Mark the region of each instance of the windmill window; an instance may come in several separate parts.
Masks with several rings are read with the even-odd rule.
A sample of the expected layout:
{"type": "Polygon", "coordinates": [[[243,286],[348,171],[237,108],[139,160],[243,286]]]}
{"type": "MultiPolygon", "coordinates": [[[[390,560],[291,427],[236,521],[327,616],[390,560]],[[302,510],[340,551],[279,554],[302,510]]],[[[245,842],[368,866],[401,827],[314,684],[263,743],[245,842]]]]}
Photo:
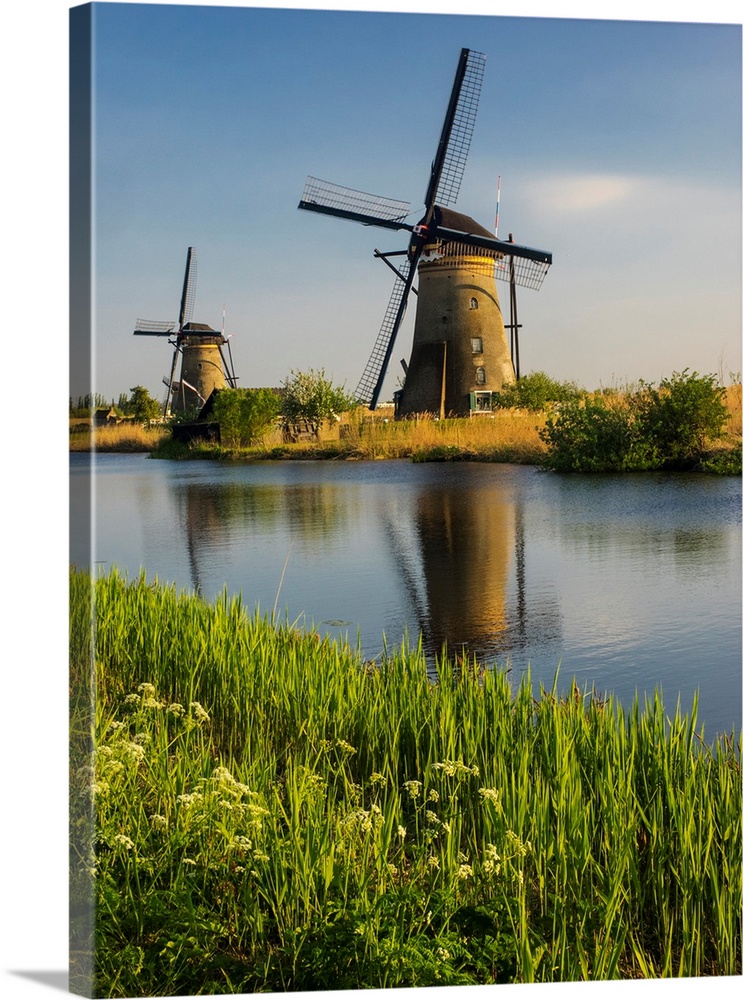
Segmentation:
{"type": "Polygon", "coordinates": [[[483,344],[482,337],[471,337],[472,353],[475,354],[481,354],[483,351],[483,344]]]}
{"type": "Polygon", "coordinates": [[[476,370],[476,376],[475,380],[477,385],[484,385],[486,381],[486,375],[484,367],[478,367],[476,370]]]}
{"type": "Polygon", "coordinates": [[[470,309],[478,309],[479,307],[478,301],[477,298],[473,297],[470,300],[470,309]]]}

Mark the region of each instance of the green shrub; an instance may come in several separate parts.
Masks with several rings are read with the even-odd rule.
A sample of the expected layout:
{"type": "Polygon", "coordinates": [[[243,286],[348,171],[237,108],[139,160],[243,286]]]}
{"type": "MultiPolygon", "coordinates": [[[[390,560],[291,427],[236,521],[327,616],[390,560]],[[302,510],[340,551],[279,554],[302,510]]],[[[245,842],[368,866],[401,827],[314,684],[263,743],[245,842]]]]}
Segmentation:
{"type": "Polygon", "coordinates": [[[546,409],[550,403],[571,401],[580,397],[583,391],[573,382],[559,382],[549,377],[545,372],[537,371],[521,378],[516,382],[508,384],[494,398],[495,404],[502,408],[519,408],[537,412],[546,409]]]}
{"type": "Polygon", "coordinates": [[[734,458],[705,458],[705,449],[721,435],[728,414],[724,401],[724,388],[719,385],[715,376],[703,376],[685,371],[662,381],[658,387],[642,382],[639,389],[622,399],[603,395],[584,400],[574,399],[561,405],[556,413],[549,416],[540,436],[549,448],[543,464],[556,471],[598,472],[656,469],[691,468],[728,474],[741,464],[734,458]]]}
{"type": "Polygon", "coordinates": [[[728,415],[724,402],[725,390],[714,375],[701,376],[695,372],[689,375],[687,370],[681,373],[673,373],[670,379],[664,379],[657,388],[645,383],[635,397],[634,406],[640,434],[656,452],[664,465],[695,463],[702,456],[706,441],[719,438],[728,415]]]}
{"type": "Polygon", "coordinates": [[[227,448],[246,447],[262,437],[278,414],[280,406],[280,402],[276,394],[269,389],[246,389],[222,389],[215,398],[213,413],[220,427],[220,441],[227,448]]]}
{"type": "Polygon", "coordinates": [[[650,467],[652,463],[643,442],[639,439],[631,413],[609,404],[601,396],[584,402],[575,400],[561,406],[557,414],[548,416],[545,428],[539,432],[549,449],[543,464],[556,471],[593,472],[622,471],[650,467]]]}

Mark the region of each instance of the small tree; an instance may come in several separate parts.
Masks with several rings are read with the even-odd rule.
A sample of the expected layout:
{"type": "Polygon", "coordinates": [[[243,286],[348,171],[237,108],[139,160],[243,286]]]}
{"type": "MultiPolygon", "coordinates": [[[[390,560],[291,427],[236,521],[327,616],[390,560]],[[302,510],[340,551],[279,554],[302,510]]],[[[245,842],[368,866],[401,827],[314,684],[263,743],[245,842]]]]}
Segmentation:
{"type": "Polygon", "coordinates": [[[254,389],[242,388],[238,389],[222,389],[216,394],[213,410],[215,420],[219,423],[221,443],[229,448],[246,447],[263,436],[279,413],[280,403],[276,394],[269,389],[264,388],[254,389]]]}
{"type": "Polygon", "coordinates": [[[139,423],[147,423],[151,420],[159,416],[161,410],[159,401],[150,396],[149,391],[145,388],[141,386],[136,386],[130,389],[131,396],[128,402],[129,411],[139,423]]]}
{"type": "Polygon", "coordinates": [[[317,370],[310,369],[306,372],[291,371],[284,383],[285,394],[282,402],[281,413],[283,426],[288,430],[296,427],[304,421],[316,436],[324,419],[332,418],[355,407],[357,402],[346,393],[344,388],[335,386],[326,376],[324,369],[317,370]]]}

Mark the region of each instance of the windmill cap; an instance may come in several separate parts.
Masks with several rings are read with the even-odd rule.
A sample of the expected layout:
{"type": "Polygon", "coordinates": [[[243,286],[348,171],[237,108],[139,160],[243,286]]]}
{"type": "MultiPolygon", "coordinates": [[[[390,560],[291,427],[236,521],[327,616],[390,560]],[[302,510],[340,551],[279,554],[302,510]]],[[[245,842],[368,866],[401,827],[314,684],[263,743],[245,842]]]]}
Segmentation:
{"type": "Polygon", "coordinates": [[[436,205],[434,208],[434,217],[436,225],[468,234],[493,237],[493,233],[470,217],[464,214],[443,206],[436,205]]]}
{"type": "Polygon", "coordinates": [[[213,335],[217,335],[218,332],[206,324],[189,322],[182,328],[184,333],[189,333],[213,335]]]}

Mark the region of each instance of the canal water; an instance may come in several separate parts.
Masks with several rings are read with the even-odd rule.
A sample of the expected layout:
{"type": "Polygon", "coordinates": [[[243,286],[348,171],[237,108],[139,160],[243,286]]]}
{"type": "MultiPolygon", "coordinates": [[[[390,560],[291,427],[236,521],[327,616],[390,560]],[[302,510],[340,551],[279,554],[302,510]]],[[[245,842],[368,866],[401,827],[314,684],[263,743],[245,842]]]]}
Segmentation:
{"type": "MultiPolygon", "coordinates": [[[[527,467],[478,463],[413,464],[406,461],[364,462],[167,462],[136,455],[98,454],[91,477],[91,456],[71,454],[71,505],[77,511],[93,491],[93,562],[103,572],[114,565],[131,577],[140,573],[213,598],[224,590],[241,594],[246,605],[321,633],[346,638],[370,660],[404,640],[422,641],[432,664],[438,651],[467,652],[510,671],[515,685],[528,667],[535,682],[551,686],[558,668],[561,691],[574,676],[582,688],[615,693],[625,706],[660,687],[669,713],[679,701],[686,712],[696,689],[706,736],[741,728],[741,484],[738,478],[678,474],[558,475],[527,467]]],[[[89,548],[73,518],[70,561],[86,565],[89,548]]]]}

